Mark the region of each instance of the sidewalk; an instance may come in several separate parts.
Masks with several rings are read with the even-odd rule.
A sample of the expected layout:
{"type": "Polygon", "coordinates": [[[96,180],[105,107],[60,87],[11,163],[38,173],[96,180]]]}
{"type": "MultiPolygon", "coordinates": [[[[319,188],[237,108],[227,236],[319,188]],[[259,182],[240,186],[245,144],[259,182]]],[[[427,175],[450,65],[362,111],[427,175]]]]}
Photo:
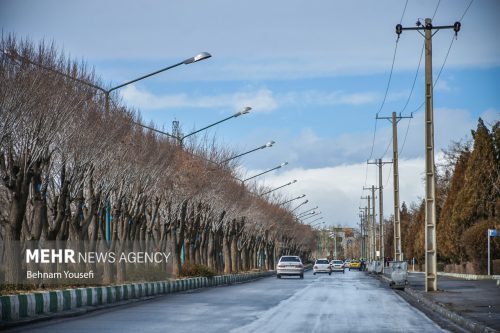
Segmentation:
{"type": "MultiPolygon", "coordinates": [[[[467,280],[465,276],[460,278],[444,276],[438,276],[438,291],[434,292],[424,292],[424,274],[417,272],[411,272],[407,275],[409,284],[407,288],[406,293],[416,298],[428,300],[460,316],[451,315],[453,321],[458,321],[461,325],[464,320],[468,321],[467,326],[476,328],[475,331],[482,332],[488,331],[488,327],[494,330],[500,331],[500,286],[498,286],[496,280],[467,280]]],[[[387,268],[383,277],[390,278],[390,270],[387,268]]]]}

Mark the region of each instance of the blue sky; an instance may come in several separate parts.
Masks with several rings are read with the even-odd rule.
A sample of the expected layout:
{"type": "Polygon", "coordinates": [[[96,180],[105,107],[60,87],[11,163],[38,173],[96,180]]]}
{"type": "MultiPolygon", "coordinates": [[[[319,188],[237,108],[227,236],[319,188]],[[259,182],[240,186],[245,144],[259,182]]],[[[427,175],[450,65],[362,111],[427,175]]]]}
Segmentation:
{"type": "MultiPolygon", "coordinates": [[[[416,20],[434,16],[434,24],[448,26],[461,18],[471,0],[408,0],[401,0],[367,1],[263,1],[239,2],[226,0],[177,2],[155,1],[70,1],[36,0],[22,1],[0,0],[0,24],[3,32],[36,40],[52,41],[69,55],[86,61],[106,83],[112,86],[180,61],[202,51],[210,52],[214,57],[199,63],[179,67],[118,91],[125,103],[139,111],[144,119],[170,130],[171,120],[179,120],[185,133],[231,115],[243,106],[252,106],[252,113],[224,123],[209,132],[217,137],[220,143],[240,153],[273,140],[277,142],[274,147],[241,158],[242,172],[249,176],[287,161],[289,165],[258,180],[269,186],[279,186],[295,178],[299,182],[280,191],[283,196],[292,197],[305,193],[311,202],[304,209],[319,205],[327,224],[352,225],[356,223],[363,185],[377,183],[375,166],[365,167],[371,152],[376,111],[387,117],[393,110],[408,115],[423,102],[423,59],[411,97],[410,92],[420,58],[423,39],[416,31],[405,31],[398,42],[393,73],[385,103],[383,103],[396,44],[395,24],[414,27],[416,20]]],[[[500,47],[498,42],[500,2],[493,0],[475,0],[462,20],[462,28],[452,46],[435,90],[436,143],[438,150],[448,146],[452,140],[468,139],[480,115],[489,123],[500,118],[500,47]]],[[[407,139],[400,157],[401,200],[412,201],[423,195],[423,116],[420,108],[408,126],[408,120],[400,121],[400,150],[407,131],[407,139]]],[[[440,70],[454,34],[451,30],[441,30],[434,37],[434,79],[440,70]]],[[[390,122],[378,121],[372,158],[382,157],[391,139],[390,122]]],[[[390,213],[392,184],[389,165],[384,170],[387,181],[385,197],[386,215],[390,213]]],[[[391,157],[390,147],[385,159],[391,157]]]]}

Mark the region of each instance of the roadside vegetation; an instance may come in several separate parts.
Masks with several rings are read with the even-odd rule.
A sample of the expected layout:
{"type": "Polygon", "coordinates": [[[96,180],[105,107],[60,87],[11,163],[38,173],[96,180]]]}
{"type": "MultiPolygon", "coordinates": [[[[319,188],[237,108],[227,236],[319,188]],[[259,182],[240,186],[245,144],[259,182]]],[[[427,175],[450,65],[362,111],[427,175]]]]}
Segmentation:
{"type": "MultiPolygon", "coordinates": [[[[437,207],[437,236],[438,260],[441,271],[447,265],[456,265],[458,270],[463,269],[469,263],[477,274],[486,274],[487,258],[487,229],[500,229],[500,121],[490,124],[485,124],[483,120],[479,118],[476,130],[472,131],[472,142],[455,142],[444,152],[445,156],[444,164],[438,165],[439,177],[436,185],[437,207]]],[[[425,206],[423,201],[408,204],[403,203],[401,209],[401,227],[403,252],[406,260],[415,258],[418,264],[423,264],[425,244],[424,221],[425,206]]],[[[392,221],[387,221],[386,253],[393,254],[393,234],[392,221]]],[[[491,242],[491,259],[500,259],[500,241],[499,237],[492,237],[491,242]]]]}
{"type": "MultiPolygon", "coordinates": [[[[83,242],[86,247],[83,251],[163,251],[171,253],[170,268],[164,267],[164,277],[181,275],[181,254],[185,264],[184,274],[216,274],[274,268],[274,257],[290,253],[307,258],[316,245],[312,227],[297,222],[287,205],[278,205],[285,198],[258,195],[268,190],[237,181],[237,160],[222,162],[238,154],[207,138],[194,138],[182,147],[173,139],[143,128],[140,114],[122,104],[118,95],[111,94],[109,112],[105,108],[105,96],[99,91],[87,85],[23,61],[23,57],[82,81],[99,86],[107,86],[86,65],[67,58],[52,45],[38,44],[5,36],[0,42],[0,49],[20,56],[15,58],[3,53],[0,57],[0,236],[2,242],[0,280],[15,281],[19,276],[25,257],[13,244],[34,242],[43,246],[44,241],[83,242]],[[132,242],[135,248],[124,248],[126,242],[132,242]]],[[[95,269],[105,283],[122,283],[127,281],[127,265],[95,265],[87,269],[95,269]]],[[[44,285],[44,280],[37,280],[33,287],[44,285]]]]}

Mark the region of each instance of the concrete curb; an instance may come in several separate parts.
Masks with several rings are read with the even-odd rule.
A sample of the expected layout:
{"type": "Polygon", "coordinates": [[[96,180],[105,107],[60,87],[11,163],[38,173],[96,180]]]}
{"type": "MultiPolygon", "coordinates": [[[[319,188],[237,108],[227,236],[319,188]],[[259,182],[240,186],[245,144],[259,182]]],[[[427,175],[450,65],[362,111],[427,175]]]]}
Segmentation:
{"type": "Polygon", "coordinates": [[[201,277],[163,281],[127,284],[97,287],[81,288],[39,292],[7,296],[0,296],[0,328],[54,317],[58,317],[63,313],[76,314],[89,312],[88,308],[105,308],[120,303],[172,293],[194,289],[246,282],[260,278],[274,275],[276,271],[267,271],[265,272],[257,272],[215,276],[211,278],[201,277]]]}
{"type": "MultiPolygon", "coordinates": [[[[496,280],[500,280],[500,275],[485,275],[467,274],[457,273],[437,272],[438,276],[444,276],[458,278],[466,280],[496,280]]],[[[424,274],[424,272],[416,271],[408,271],[408,273],[413,273],[424,274]]]]}
{"type": "MultiPolygon", "coordinates": [[[[430,300],[423,296],[420,292],[416,291],[409,287],[405,287],[404,292],[418,302],[434,312],[435,312],[444,317],[463,328],[475,333],[493,333],[498,331],[485,325],[479,323],[475,321],[464,317],[457,313],[450,310],[436,302],[430,300]]],[[[388,277],[381,275],[380,277],[385,281],[389,283],[391,281],[388,277]]]]}

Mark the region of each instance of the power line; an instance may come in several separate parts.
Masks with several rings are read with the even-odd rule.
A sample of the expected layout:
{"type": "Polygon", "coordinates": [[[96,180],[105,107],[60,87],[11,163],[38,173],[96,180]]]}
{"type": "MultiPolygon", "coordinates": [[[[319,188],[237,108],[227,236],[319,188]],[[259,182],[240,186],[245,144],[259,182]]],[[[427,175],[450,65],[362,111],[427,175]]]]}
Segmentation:
{"type": "Polygon", "coordinates": [[[432,20],[434,20],[434,18],[437,12],[441,2],[441,0],[439,0],[436,7],[432,17],[432,20]]]}
{"type": "Polygon", "coordinates": [[[469,4],[466,8],[462,16],[459,21],[461,22],[467,13],[469,9],[474,1],[475,0],[471,0],[469,4]]]}
{"type": "Polygon", "coordinates": [[[421,63],[423,56],[425,45],[426,44],[422,43],[422,47],[418,64],[413,81],[409,96],[404,106],[400,112],[401,113],[403,113],[406,109],[411,99],[416,83],[418,76],[419,71],[421,66],[421,63]]]}
{"type": "Polygon", "coordinates": [[[391,146],[392,140],[392,134],[391,137],[384,153],[381,158],[382,160],[386,155],[387,153],[390,146],[391,146]]]}
{"type": "MultiPolygon", "coordinates": [[[[437,75],[433,85],[435,87],[441,75],[446,63],[450,53],[451,49],[456,38],[453,36],[451,40],[450,44],[443,62],[437,75]]],[[[414,88],[421,62],[424,48],[425,44],[424,43],[420,57],[418,68],[416,73],[411,91],[413,91],[413,86],[414,88]]],[[[399,153],[401,154],[404,149],[411,121],[411,117],[407,127],[403,144],[399,153]]],[[[462,21],[474,1],[475,0],[471,0],[465,10],[461,17],[460,21],[462,21]]],[[[420,106],[415,109],[412,113],[419,111],[425,104],[425,100],[420,106]]],[[[434,16],[439,6],[440,0],[434,13],[434,16]]],[[[405,110],[409,100],[409,98],[403,110],[405,110]]]]}
{"type": "Polygon", "coordinates": [[[401,24],[406,11],[409,0],[406,0],[405,6],[404,7],[403,12],[401,16],[400,21],[399,23],[401,24]]]}
{"type": "MultiPolygon", "coordinates": [[[[407,126],[403,142],[402,146],[398,153],[398,155],[401,155],[404,149],[407,138],[407,137],[409,130],[412,117],[411,119],[410,117],[410,119],[407,126]]],[[[423,104],[422,105],[423,107],[423,104]]]]}
{"type": "MultiPolygon", "coordinates": [[[[376,114],[373,135],[372,140],[372,144],[368,160],[372,159],[373,154],[377,128],[377,121],[378,121],[377,117],[383,108],[385,104],[390,86],[392,78],[395,61],[398,47],[398,40],[397,38],[395,45],[392,61],[390,72],[385,92],[383,100],[379,109],[376,114]]],[[[405,3],[402,14],[400,19],[400,23],[401,23],[405,15],[408,3],[408,0],[405,3]]],[[[366,186],[368,175],[368,165],[366,165],[365,170],[365,179],[364,186],[366,186]]]]}

